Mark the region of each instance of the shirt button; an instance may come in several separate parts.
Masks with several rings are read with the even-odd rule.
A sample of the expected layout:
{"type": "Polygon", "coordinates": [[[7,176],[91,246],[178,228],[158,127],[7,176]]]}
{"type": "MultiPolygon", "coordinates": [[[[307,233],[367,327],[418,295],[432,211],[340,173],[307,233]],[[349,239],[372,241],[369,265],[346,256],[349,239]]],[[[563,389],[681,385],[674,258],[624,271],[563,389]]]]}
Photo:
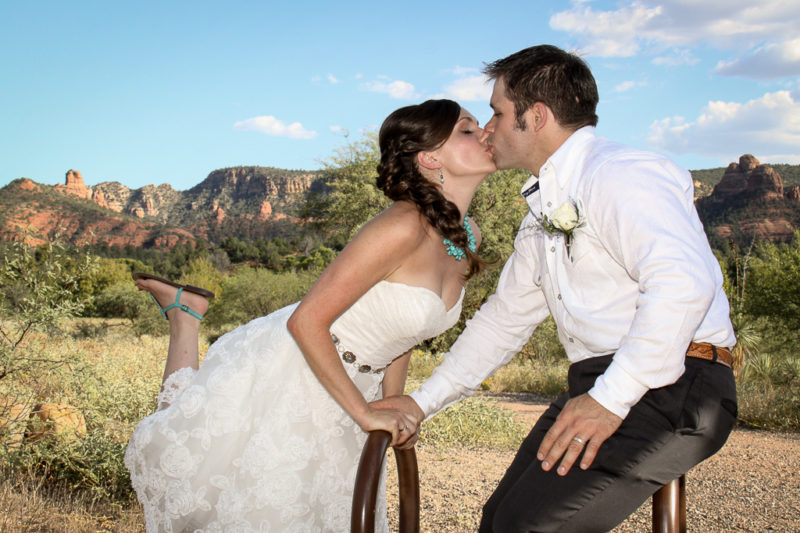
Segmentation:
{"type": "Polygon", "coordinates": [[[570,343],[574,343],[574,339],[571,337],[570,336],[569,341],[570,343]]]}
{"type": "Polygon", "coordinates": [[[552,246],[550,249],[551,252],[554,252],[555,250],[555,246],[552,246]]]}
{"type": "Polygon", "coordinates": [[[548,207],[551,207],[552,206],[552,202],[548,201],[547,204],[548,207]]]}
{"type": "Polygon", "coordinates": [[[557,295],[558,300],[561,300],[562,299],[562,295],[560,294],[557,295]]]}

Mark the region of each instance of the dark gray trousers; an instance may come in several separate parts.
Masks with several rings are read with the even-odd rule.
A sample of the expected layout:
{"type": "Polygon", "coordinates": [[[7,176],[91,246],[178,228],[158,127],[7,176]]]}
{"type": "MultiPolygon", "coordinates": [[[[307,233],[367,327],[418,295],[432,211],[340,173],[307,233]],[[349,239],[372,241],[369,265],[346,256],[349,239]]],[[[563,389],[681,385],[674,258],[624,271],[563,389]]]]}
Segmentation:
{"type": "Polygon", "coordinates": [[[612,354],[579,362],[570,366],[568,378],[569,390],[552,404],[535,424],[497,488],[484,507],[480,533],[557,532],[602,532],[611,530],[631,514],[660,487],[683,474],[721,448],[735,424],[737,414],[736,389],[732,370],[721,364],[692,358],[686,358],[686,371],[674,385],[651,390],[633,407],[619,428],[601,447],[591,467],[584,471],[576,463],[566,476],[557,476],[555,467],[549,472],[543,471],[536,454],[542,440],[568,399],[587,392],[611,362],[612,354]]]}

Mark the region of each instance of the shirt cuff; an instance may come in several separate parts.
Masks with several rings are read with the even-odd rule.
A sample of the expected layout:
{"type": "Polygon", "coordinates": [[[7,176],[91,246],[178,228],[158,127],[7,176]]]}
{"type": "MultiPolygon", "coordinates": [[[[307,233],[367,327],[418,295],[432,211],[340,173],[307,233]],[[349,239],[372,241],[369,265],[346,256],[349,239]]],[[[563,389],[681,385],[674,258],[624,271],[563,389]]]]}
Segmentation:
{"type": "Polygon", "coordinates": [[[472,391],[468,390],[459,392],[447,379],[435,372],[417,390],[408,394],[418,405],[425,415],[425,420],[427,420],[440,411],[451,404],[464,397],[471,395],[472,391]]]}
{"type": "Polygon", "coordinates": [[[604,407],[624,420],[630,410],[646,393],[650,389],[638,381],[617,363],[613,360],[604,373],[597,378],[593,387],[588,391],[589,395],[604,407]]]}

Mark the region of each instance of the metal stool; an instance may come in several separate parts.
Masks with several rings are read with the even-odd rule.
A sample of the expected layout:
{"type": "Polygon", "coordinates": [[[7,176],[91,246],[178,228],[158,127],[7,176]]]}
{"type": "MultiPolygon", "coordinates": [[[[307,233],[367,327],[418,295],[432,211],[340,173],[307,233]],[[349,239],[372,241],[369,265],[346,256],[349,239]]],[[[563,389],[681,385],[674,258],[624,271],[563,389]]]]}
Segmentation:
{"type": "Polygon", "coordinates": [[[686,533],[686,527],[685,475],[683,475],[678,478],[665,485],[655,493],[652,498],[652,527],[653,533],[686,533]]]}
{"type": "MultiPolygon", "coordinates": [[[[381,470],[391,437],[390,433],[380,430],[369,432],[358,467],[354,492],[351,521],[351,533],[374,533],[375,523],[375,507],[381,470]]],[[[397,464],[399,489],[399,533],[419,533],[420,498],[419,493],[419,480],[416,456],[414,449],[402,450],[395,448],[394,452],[397,464]]]]}

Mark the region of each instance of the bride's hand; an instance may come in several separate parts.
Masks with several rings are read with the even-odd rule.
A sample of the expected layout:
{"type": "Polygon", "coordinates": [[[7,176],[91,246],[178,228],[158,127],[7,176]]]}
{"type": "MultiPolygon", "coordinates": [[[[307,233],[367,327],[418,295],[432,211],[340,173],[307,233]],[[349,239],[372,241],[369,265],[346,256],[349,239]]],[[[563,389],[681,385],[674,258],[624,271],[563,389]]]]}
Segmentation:
{"type": "Polygon", "coordinates": [[[392,437],[390,445],[404,448],[407,441],[412,440],[412,447],[417,437],[417,425],[414,419],[401,411],[385,409],[378,409],[370,407],[363,421],[360,422],[361,428],[366,432],[377,430],[383,430],[391,433],[392,437]]]}

